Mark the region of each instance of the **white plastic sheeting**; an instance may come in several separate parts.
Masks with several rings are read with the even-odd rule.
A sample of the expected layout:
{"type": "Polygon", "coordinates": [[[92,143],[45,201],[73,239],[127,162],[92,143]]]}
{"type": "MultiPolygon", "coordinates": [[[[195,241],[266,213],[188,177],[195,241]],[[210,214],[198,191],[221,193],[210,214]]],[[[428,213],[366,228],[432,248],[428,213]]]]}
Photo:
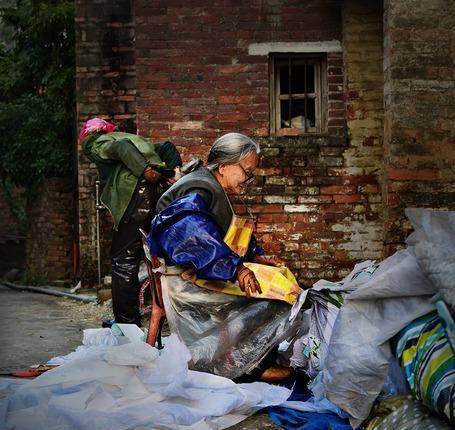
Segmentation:
{"type": "Polygon", "coordinates": [[[2,429],[29,430],[43,429],[52,430],[88,429],[107,430],[146,429],[186,429],[207,430],[222,429],[233,425],[262,408],[283,403],[290,396],[290,390],[264,383],[236,384],[229,379],[205,373],[188,370],[188,362],[191,357],[189,351],[176,335],[171,335],[165,349],[159,354],[158,350],[141,341],[113,346],[104,345],[100,348],[90,348],[72,359],[66,361],[59,367],[49,371],[32,381],[20,384],[11,379],[0,380],[0,394],[4,396],[0,401],[0,421],[2,429]]]}
{"type": "Polygon", "coordinates": [[[392,337],[408,323],[435,308],[430,298],[438,291],[423,274],[414,256],[405,250],[401,250],[383,261],[370,279],[347,296],[335,322],[323,371],[323,381],[326,397],[349,414],[351,423],[355,427],[365,420],[386,379],[391,352],[388,340],[392,337]]]}
{"type": "Polygon", "coordinates": [[[290,360],[291,367],[303,371],[311,378],[315,378],[324,363],[333,329],[338,314],[344,300],[344,296],[367,281],[380,266],[375,261],[367,260],[356,265],[349,275],[339,282],[333,282],[322,279],[315,283],[311,289],[303,291],[310,308],[303,312],[307,318],[302,318],[302,323],[298,334],[293,344],[290,360]]]}

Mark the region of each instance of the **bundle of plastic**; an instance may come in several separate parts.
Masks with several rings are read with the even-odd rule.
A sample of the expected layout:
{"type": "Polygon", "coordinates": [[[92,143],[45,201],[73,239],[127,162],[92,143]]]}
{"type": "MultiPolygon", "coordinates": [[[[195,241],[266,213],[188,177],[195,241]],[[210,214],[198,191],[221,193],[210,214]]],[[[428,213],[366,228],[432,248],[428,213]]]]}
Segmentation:
{"type": "Polygon", "coordinates": [[[351,423],[355,428],[368,417],[371,408],[385,382],[392,353],[388,341],[409,322],[432,310],[434,306],[429,299],[436,291],[420,270],[414,257],[405,249],[384,260],[369,281],[347,296],[335,323],[323,369],[323,381],[327,398],[351,415],[351,423]]]}
{"type": "Polygon", "coordinates": [[[263,383],[239,384],[222,377],[188,370],[189,351],[173,334],[162,353],[143,342],[131,342],[123,345],[106,347],[88,356],[73,359],[31,381],[25,381],[21,384],[12,379],[2,379],[0,385],[0,396],[5,396],[0,401],[0,420],[2,428],[20,430],[51,429],[68,430],[73,429],[124,430],[133,428],[154,429],[190,429],[195,430],[222,429],[231,426],[264,407],[281,404],[289,397],[291,390],[263,383]]]}
{"type": "Polygon", "coordinates": [[[407,250],[414,255],[422,271],[437,289],[439,293],[439,297],[450,306],[455,309],[455,211],[447,211],[412,208],[408,208],[405,212],[412,223],[415,231],[406,239],[407,250]]]}
{"type": "Polygon", "coordinates": [[[409,430],[451,430],[453,426],[434,415],[420,403],[410,396],[400,395],[402,396],[393,396],[381,401],[373,410],[371,419],[364,427],[365,430],[388,430],[392,429],[409,430]]]}
{"type": "Polygon", "coordinates": [[[396,337],[396,354],[400,361],[410,387],[414,396],[429,408],[455,423],[455,414],[454,410],[455,400],[455,354],[448,339],[446,325],[439,316],[436,310],[415,320],[404,328],[396,337]]]}

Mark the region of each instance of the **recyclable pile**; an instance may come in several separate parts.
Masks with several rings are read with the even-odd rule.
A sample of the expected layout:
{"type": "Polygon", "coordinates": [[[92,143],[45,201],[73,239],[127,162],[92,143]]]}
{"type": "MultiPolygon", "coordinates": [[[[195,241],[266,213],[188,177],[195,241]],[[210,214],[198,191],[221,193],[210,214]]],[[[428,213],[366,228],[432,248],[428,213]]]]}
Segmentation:
{"type": "Polygon", "coordinates": [[[115,325],[110,329],[85,330],[83,343],[74,353],[52,359],[49,364],[60,365],[31,381],[0,378],[0,422],[5,429],[36,429],[65,430],[94,428],[98,430],[157,429],[224,429],[269,406],[271,420],[287,430],[412,429],[451,429],[455,421],[455,212],[409,209],[405,211],[415,230],[406,241],[407,246],[381,262],[368,260],[356,265],[351,273],[340,282],[318,281],[311,289],[303,291],[292,308],[275,301],[256,301],[204,290],[183,280],[174,283],[174,297],[166,292],[167,284],[163,282],[166,313],[177,329],[167,340],[164,350],[159,351],[144,342],[144,333],[134,325],[115,325]],[[287,388],[263,383],[236,384],[230,379],[249,369],[276,344],[286,337],[279,347],[281,359],[296,370],[297,382],[287,388]],[[173,303],[176,293],[185,298],[179,308],[173,303]],[[258,335],[252,327],[266,328],[269,336],[258,335]],[[190,348],[181,341],[187,337],[190,348]]]}
{"type": "MultiPolygon", "coordinates": [[[[368,261],[358,264],[346,278],[336,283],[320,280],[309,290],[306,303],[308,309],[303,313],[302,326],[288,352],[291,366],[310,377],[311,402],[327,400],[341,410],[340,417],[348,417],[352,428],[363,426],[369,430],[387,428],[426,428],[449,429],[455,421],[455,341],[455,212],[414,209],[408,209],[406,213],[415,230],[406,241],[407,247],[379,263],[368,261]],[[396,413],[391,417],[383,412],[393,403],[395,410],[415,410],[415,414],[401,414],[400,426],[396,425],[387,427],[387,423],[398,419],[396,413]],[[377,417],[378,405],[382,420],[377,417]]],[[[326,427],[307,427],[301,429],[326,427]]]]}

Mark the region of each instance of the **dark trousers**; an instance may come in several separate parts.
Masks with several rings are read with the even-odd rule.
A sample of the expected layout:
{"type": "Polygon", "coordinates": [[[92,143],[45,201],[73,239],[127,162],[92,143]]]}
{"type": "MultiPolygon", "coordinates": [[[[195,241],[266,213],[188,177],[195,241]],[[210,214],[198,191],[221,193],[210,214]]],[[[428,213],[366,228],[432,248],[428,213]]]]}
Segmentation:
{"type": "Polygon", "coordinates": [[[156,205],[162,187],[142,181],[138,183],[128,207],[118,227],[113,234],[111,251],[112,273],[112,294],[113,310],[115,321],[121,323],[130,323],[140,325],[139,298],[139,283],[138,278],[139,266],[144,254],[140,229],[148,231],[151,219],[155,214],[156,205]]]}

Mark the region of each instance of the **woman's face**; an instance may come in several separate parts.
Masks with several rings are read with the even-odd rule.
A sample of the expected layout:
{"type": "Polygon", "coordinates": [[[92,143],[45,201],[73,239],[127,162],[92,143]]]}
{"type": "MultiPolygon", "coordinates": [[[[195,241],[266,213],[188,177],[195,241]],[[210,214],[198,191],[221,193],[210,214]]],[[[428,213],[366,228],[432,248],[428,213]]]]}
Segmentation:
{"type": "Polygon", "coordinates": [[[254,170],[256,169],[258,162],[258,155],[253,151],[246,156],[240,163],[234,164],[228,164],[220,165],[217,170],[217,177],[220,183],[226,192],[234,194],[240,194],[246,186],[254,177],[254,170]]]}

